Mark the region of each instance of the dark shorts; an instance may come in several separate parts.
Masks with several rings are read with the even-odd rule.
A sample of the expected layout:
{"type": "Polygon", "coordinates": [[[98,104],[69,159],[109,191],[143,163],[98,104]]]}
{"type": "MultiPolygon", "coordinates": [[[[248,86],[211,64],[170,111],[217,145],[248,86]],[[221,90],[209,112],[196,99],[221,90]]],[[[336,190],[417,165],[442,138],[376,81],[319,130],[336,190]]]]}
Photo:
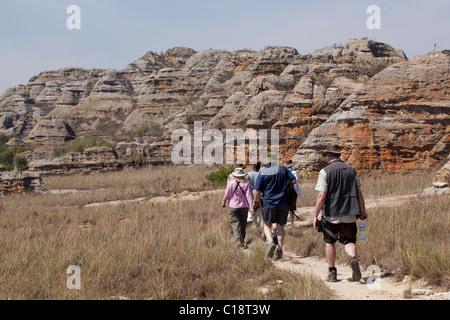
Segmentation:
{"type": "Polygon", "coordinates": [[[280,206],[275,208],[271,208],[263,207],[262,210],[263,221],[265,224],[276,223],[281,225],[285,225],[287,223],[287,219],[289,211],[289,207],[288,203],[285,203],[280,206]]]}
{"type": "MultiPolygon", "coordinates": [[[[356,242],[357,231],[357,227],[356,222],[350,223],[345,223],[333,224],[327,221],[326,222],[326,226],[332,233],[336,235],[340,243],[344,244],[352,243],[356,242]]],[[[337,241],[331,237],[328,233],[324,232],[324,241],[327,243],[333,244],[337,241]]]]}

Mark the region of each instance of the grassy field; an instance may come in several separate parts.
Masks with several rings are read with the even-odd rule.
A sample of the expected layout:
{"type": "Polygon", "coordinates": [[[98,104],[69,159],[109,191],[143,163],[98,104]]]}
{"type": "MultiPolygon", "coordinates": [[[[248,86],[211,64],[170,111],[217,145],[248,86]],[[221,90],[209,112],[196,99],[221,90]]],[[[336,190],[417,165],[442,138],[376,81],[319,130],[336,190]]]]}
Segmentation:
{"type": "Polygon", "coordinates": [[[158,203],[135,203],[113,206],[84,207],[88,203],[173,193],[187,190],[196,191],[210,188],[204,176],[210,168],[152,168],[143,170],[74,177],[50,177],[45,179],[50,189],[75,189],[91,190],[86,193],[60,194],[36,194],[16,195],[3,198],[0,207],[0,299],[116,299],[122,297],[133,299],[329,299],[332,295],[320,280],[279,271],[263,260],[266,246],[261,242],[253,242],[253,250],[245,252],[238,249],[232,240],[228,219],[228,210],[220,207],[222,195],[209,195],[201,201],[170,201],[158,203]],[[71,264],[81,268],[81,290],[67,290],[66,283],[69,276],[66,271],[71,264]],[[266,296],[261,292],[260,287],[272,288],[266,296]]]}
{"type": "MultiPolygon", "coordinates": [[[[240,251],[232,241],[227,209],[220,207],[222,194],[211,194],[200,200],[132,203],[113,206],[84,207],[89,203],[166,195],[188,191],[192,192],[213,189],[204,176],[218,168],[193,166],[189,167],[162,167],[85,176],[61,177],[48,177],[44,179],[49,189],[77,189],[87,191],[67,194],[37,194],[15,195],[2,198],[0,204],[0,299],[116,299],[123,297],[134,299],[332,299],[333,295],[320,279],[280,271],[263,259],[266,247],[259,239],[254,229],[249,229],[252,250],[240,251]],[[66,271],[70,265],[79,266],[81,271],[81,290],[68,290],[65,284],[69,276],[66,271]],[[260,291],[262,287],[271,288],[266,296],[260,291]]],[[[361,260],[364,265],[376,263],[383,269],[420,278],[445,286],[449,285],[449,226],[448,219],[449,197],[419,199],[408,206],[369,211],[368,236],[370,240],[358,244],[361,260]]],[[[383,177],[362,177],[366,197],[415,193],[430,185],[432,175],[428,172],[409,175],[394,175],[383,177]]],[[[287,249],[303,254],[323,256],[323,244],[320,236],[311,229],[295,228],[287,236],[287,249]]],[[[316,195],[313,178],[302,180],[302,205],[314,205],[316,195]]]]}

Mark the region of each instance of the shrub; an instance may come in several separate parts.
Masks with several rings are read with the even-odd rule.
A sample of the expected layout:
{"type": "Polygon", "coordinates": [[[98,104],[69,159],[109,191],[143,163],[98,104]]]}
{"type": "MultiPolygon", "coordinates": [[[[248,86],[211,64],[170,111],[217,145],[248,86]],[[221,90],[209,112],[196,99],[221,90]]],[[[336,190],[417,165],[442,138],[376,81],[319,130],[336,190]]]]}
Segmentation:
{"type": "Polygon", "coordinates": [[[160,137],[163,135],[164,131],[163,127],[159,124],[153,122],[149,124],[143,124],[134,126],[133,129],[133,136],[136,136],[141,137],[145,135],[148,136],[153,136],[160,137]]]}
{"type": "Polygon", "coordinates": [[[2,146],[6,144],[10,139],[14,137],[14,135],[0,135],[0,146],[2,146]]]}
{"type": "Polygon", "coordinates": [[[7,150],[5,151],[0,153],[0,164],[4,166],[7,171],[10,171],[14,169],[14,159],[15,155],[13,150],[7,150]]]}
{"type": "Polygon", "coordinates": [[[213,186],[217,186],[226,184],[228,176],[234,171],[234,167],[223,167],[223,166],[218,170],[216,171],[206,175],[206,179],[210,181],[213,186]]]}
{"type": "Polygon", "coordinates": [[[62,148],[58,148],[54,149],[54,153],[53,151],[55,157],[60,157],[64,154],[67,153],[67,152],[64,147],[60,147],[62,148]]]}
{"type": "Polygon", "coordinates": [[[141,124],[143,125],[138,125],[134,127],[134,129],[135,133],[139,134],[143,134],[148,131],[149,127],[149,125],[147,124],[141,124]]]}
{"type": "Polygon", "coordinates": [[[54,149],[54,156],[59,157],[66,153],[71,152],[82,152],[88,148],[97,147],[101,147],[105,146],[107,147],[111,147],[111,144],[106,141],[102,139],[98,139],[93,137],[88,137],[84,138],[80,138],[68,141],[64,146],[60,148],[54,149]]]}
{"type": "Polygon", "coordinates": [[[27,170],[28,169],[27,162],[26,158],[22,156],[16,156],[14,160],[15,166],[18,170],[23,171],[27,170]]]}
{"type": "Polygon", "coordinates": [[[19,170],[26,170],[27,168],[26,158],[20,156],[16,158],[16,155],[23,152],[32,150],[33,149],[22,147],[10,147],[6,144],[10,139],[14,137],[13,135],[0,135],[0,165],[4,166],[6,170],[10,171],[14,169],[15,165],[19,170]]]}

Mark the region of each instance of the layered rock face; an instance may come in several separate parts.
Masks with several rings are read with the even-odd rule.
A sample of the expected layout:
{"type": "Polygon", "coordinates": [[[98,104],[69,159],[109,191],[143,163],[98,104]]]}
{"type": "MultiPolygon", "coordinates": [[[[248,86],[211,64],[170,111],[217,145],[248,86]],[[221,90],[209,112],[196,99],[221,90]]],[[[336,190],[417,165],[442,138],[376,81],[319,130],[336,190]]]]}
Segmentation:
{"type": "Polygon", "coordinates": [[[46,190],[45,186],[40,174],[35,172],[26,171],[22,172],[12,171],[14,172],[0,172],[0,197],[8,194],[30,192],[42,192],[46,190]]]}
{"type": "MultiPolygon", "coordinates": [[[[204,129],[279,129],[281,160],[293,158],[298,168],[308,171],[316,170],[321,165],[317,155],[330,142],[338,141],[347,146],[346,157],[360,169],[399,170],[430,166],[443,157],[448,149],[448,122],[447,95],[448,80],[444,76],[448,69],[448,53],[437,52],[407,61],[403,52],[383,43],[367,40],[350,40],[347,44],[326,47],[305,55],[290,47],[268,47],[258,52],[244,49],[235,51],[211,50],[197,52],[188,48],[178,47],[161,54],[150,52],[121,70],[86,70],[73,68],[44,72],[34,77],[26,84],[8,90],[0,97],[0,134],[11,134],[34,150],[34,158],[42,163],[29,164],[34,170],[43,171],[50,162],[58,163],[58,168],[64,167],[63,163],[79,163],[75,167],[89,162],[84,154],[67,156],[78,160],[61,159],[45,160],[53,157],[53,150],[71,139],[86,137],[102,138],[110,142],[116,155],[115,164],[104,168],[171,163],[171,150],[175,142],[171,141],[173,130],[184,128],[192,132],[194,121],[202,121],[204,129]]],[[[53,169],[63,173],[71,170],[53,169]]]]}
{"type": "Polygon", "coordinates": [[[343,160],[361,170],[369,170],[380,169],[394,172],[429,168],[435,165],[447,155],[450,142],[450,66],[450,51],[442,51],[416,57],[408,61],[398,63],[387,68],[376,75],[352,93],[326,122],[313,130],[297,151],[293,159],[297,167],[306,170],[317,170],[323,163],[320,153],[330,144],[337,144],[345,148],[343,160]]]}
{"type": "Polygon", "coordinates": [[[101,172],[113,171],[122,168],[123,164],[118,160],[118,156],[114,149],[107,147],[95,147],[87,149],[82,152],[70,152],[58,158],[50,160],[36,160],[30,163],[29,168],[30,171],[36,171],[45,174],[77,174],[101,172]]]}

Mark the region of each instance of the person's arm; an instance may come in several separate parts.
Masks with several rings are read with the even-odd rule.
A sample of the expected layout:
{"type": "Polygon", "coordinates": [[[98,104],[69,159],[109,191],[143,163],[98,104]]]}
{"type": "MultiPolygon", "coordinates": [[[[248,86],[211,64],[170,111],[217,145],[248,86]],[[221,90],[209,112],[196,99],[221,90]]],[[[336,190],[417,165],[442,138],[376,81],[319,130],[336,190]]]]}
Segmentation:
{"type": "Polygon", "coordinates": [[[317,198],[316,204],[314,212],[314,215],[313,228],[316,229],[318,228],[316,226],[317,218],[325,202],[327,193],[325,192],[319,192],[319,194],[317,198]]]}
{"type": "Polygon", "coordinates": [[[317,230],[316,224],[318,215],[322,209],[326,199],[328,188],[326,173],[324,169],[322,169],[319,173],[318,180],[315,189],[317,191],[319,191],[319,195],[318,195],[314,212],[314,217],[313,228],[317,230]]]}
{"type": "Polygon", "coordinates": [[[288,170],[288,178],[290,182],[294,185],[297,183],[297,179],[295,175],[293,174],[291,170],[288,170]]]}
{"type": "Polygon", "coordinates": [[[362,214],[360,218],[362,220],[366,220],[368,217],[366,210],[364,198],[361,191],[359,187],[358,188],[358,197],[360,209],[362,214]]]}
{"type": "Polygon", "coordinates": [[[222,206],[224,209],[226,205],[228,200],[230,199],[231,195],[231,185],[232,181],[229,181],[227,184],[227,185],[224,196],[222,202],[222,206]]]}
{"type": "Polygon", "coordinates": [[[260,174],[259,174],[256,180],[255,186],[254,189],[254,199],[253,203],[259,207],[261,207],[261,204],[262,192],[264,189],[264,183],[263,179],[260,174]]]}
{"type": "Polygon", "coordinates": [[[254,203],[256,205],[260,206],[262,196],[262,192],[258,190],[255,190],[254,203]]]}
{"type": "Polygon", "coordinates": [[[253,200],[252,193],[251,189],[252,191],[250,184],[248,184],[246,190],[246,196],[247,202],[249,206],[249,207],[253,214],[253,200]]]}

